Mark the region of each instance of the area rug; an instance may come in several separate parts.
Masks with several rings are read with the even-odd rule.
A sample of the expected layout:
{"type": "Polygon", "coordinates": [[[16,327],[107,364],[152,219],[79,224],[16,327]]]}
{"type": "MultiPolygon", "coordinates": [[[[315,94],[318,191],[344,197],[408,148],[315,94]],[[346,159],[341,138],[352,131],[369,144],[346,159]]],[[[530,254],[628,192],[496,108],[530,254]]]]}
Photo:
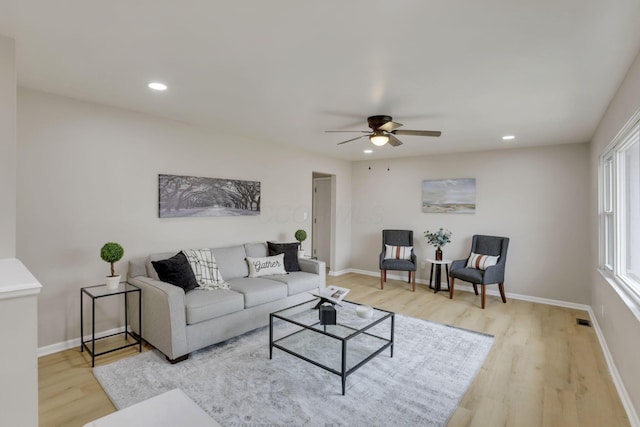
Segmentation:
{"type": "Polygon", "coordinates": [[[151,351],[93,369],[94,374],[115,406],[120,409],[175,388],[181,389],[222,426],[444,426],[452,414],[483,363],[493,343],[492,336],[396,314],[395,333],[395,348],[393,358],[387,349],[347,378],[346,396],[342,396],[340,377],[274,348],[273,360],[269,359],[268,328],[263,328],[191,354],[187,361],[172,366],[158,351],[151,351]]]}

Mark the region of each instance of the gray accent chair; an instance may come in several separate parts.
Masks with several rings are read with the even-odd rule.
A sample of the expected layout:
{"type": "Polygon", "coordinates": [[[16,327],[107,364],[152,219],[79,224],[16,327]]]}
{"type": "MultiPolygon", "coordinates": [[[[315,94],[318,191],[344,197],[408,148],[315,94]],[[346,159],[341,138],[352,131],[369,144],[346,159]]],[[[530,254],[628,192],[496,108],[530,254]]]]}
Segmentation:
{"type": "Polygon", "coordinates": [[[475,294],[478,295],[477,285],[482,285],[482,290],[481,305],[483,310],[485,307],[486,285],[493,284],[498,284],[500,293],[503,303],[507,303],[504,290],[504,278],[509,238],[505,237],[478,235],[473,235],[472,242],[471,252],[478,254],[496,256],[500,256],[496,265],[488,267],[485,271],[466,267],[468,259],[456,260],[452,262],[449,274],[451,278],[450,283],[450,299],[453,298],[455,278],[472,283],[475,294]]]}
{"type": "Polygon", "coordinates": [[[413,246],[413,230],[382,230],[382,251],[379,258],[379,267],[381,271],[381,289],[384,289],[384,283],[386,280],[387,270],[400,271],[408,271],[408,283],[412,283],[412,289],[415,293],[415,278],[417,267],[417,260],[414,251],[411,252],[411,260],[385,259],[385,245],[400,246],[413,246]]]}

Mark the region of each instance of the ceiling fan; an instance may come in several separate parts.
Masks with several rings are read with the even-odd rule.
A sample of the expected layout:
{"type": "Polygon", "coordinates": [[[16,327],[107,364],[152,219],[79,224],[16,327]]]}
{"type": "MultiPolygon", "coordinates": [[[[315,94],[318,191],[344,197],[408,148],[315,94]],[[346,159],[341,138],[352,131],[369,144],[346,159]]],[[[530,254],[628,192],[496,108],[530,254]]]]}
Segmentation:
{"type": "Polygon", "coordinates": [[[413,130],[397,130],[403,125],[393,121],[391,116],[381,115],[367,117],[367,122],[372,131],[324,131],[327,132],[357,132],[366,134],[338,143],[339,145],[354,141],[363,138],[368,137],[371,142],[377,146],[382,146],[388,143],[394,147],[404,144],[394,135],[406,135],[421,136],[440,137],[441,131],[413,130]]]}

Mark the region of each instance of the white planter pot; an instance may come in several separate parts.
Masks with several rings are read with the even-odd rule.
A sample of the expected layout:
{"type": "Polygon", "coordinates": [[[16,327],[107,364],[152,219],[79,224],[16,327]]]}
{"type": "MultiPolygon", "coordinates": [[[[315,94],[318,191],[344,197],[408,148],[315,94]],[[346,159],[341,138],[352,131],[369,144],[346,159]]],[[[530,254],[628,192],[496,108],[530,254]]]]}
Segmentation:
{"type": "Polygon", "coordinates": [[[305,251],[303,250],[298,250],[298,257],[300,258],[304,257],[305,253],[305,251]]]}
{"type": "Polygon", "coordinates": [[[119,285],[121,278],[120,274],[115,276],[107,276],[106,279],[106,285],[108,289],[117,289],[119,285]]]}

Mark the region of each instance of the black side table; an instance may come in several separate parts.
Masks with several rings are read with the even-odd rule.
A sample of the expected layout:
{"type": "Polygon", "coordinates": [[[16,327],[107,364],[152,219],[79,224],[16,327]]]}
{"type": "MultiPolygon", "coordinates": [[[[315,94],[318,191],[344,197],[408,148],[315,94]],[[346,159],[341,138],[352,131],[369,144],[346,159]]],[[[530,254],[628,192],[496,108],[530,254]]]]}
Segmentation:
{"type": "Polygon", "coordinates": [[[446,275],[447,287],[446,291],[450,289],[449,269],[448,267],[452,262],[452,260],[445,259],[443,260],[427,259],[427,261],[431,263],[431,270],[430,275],[429,288],[434,289],[434,294],[441,290],[441,279],[442,274],[441,269],[442,265],[444,265],[446,270],[446,275]],[[434,273],[434,267],[435,269],[435,276],[434,273]]]}
{"type": "Polygon", "coordinates": [[[134,334],[128,327],[128,294],[133,293],[138,293],[138,324],[141,332],[141,289],[135,286],[122,281],[116,289],[110,289],[105,285],[100,285],[85,287],[81,288],[80,308],[81,346],[81,352],[85,350],[91,355],[93,368],[95,365],[95,357],[122,349],[137,345],[139,346],[139,352],[142,352],[142,340],[141,336],[134,334]],[[95,335],[95,308],[96,300],[116,295],[124,295],[125,309],[125,322],[124,331],[98,338],[95,335]],[[91,298],[92,308],[92,327],[91,340],[84,341],[84,329],[83,296],[86,295],[91,298]],[[126,344],[99,352],[96,352],[96,341],[108,338],[123,334],[126,344]],[[127,341],[130,335],[133,342],[127,341]],[[91,348],[87,345],[91,343],[91,348]]]}

